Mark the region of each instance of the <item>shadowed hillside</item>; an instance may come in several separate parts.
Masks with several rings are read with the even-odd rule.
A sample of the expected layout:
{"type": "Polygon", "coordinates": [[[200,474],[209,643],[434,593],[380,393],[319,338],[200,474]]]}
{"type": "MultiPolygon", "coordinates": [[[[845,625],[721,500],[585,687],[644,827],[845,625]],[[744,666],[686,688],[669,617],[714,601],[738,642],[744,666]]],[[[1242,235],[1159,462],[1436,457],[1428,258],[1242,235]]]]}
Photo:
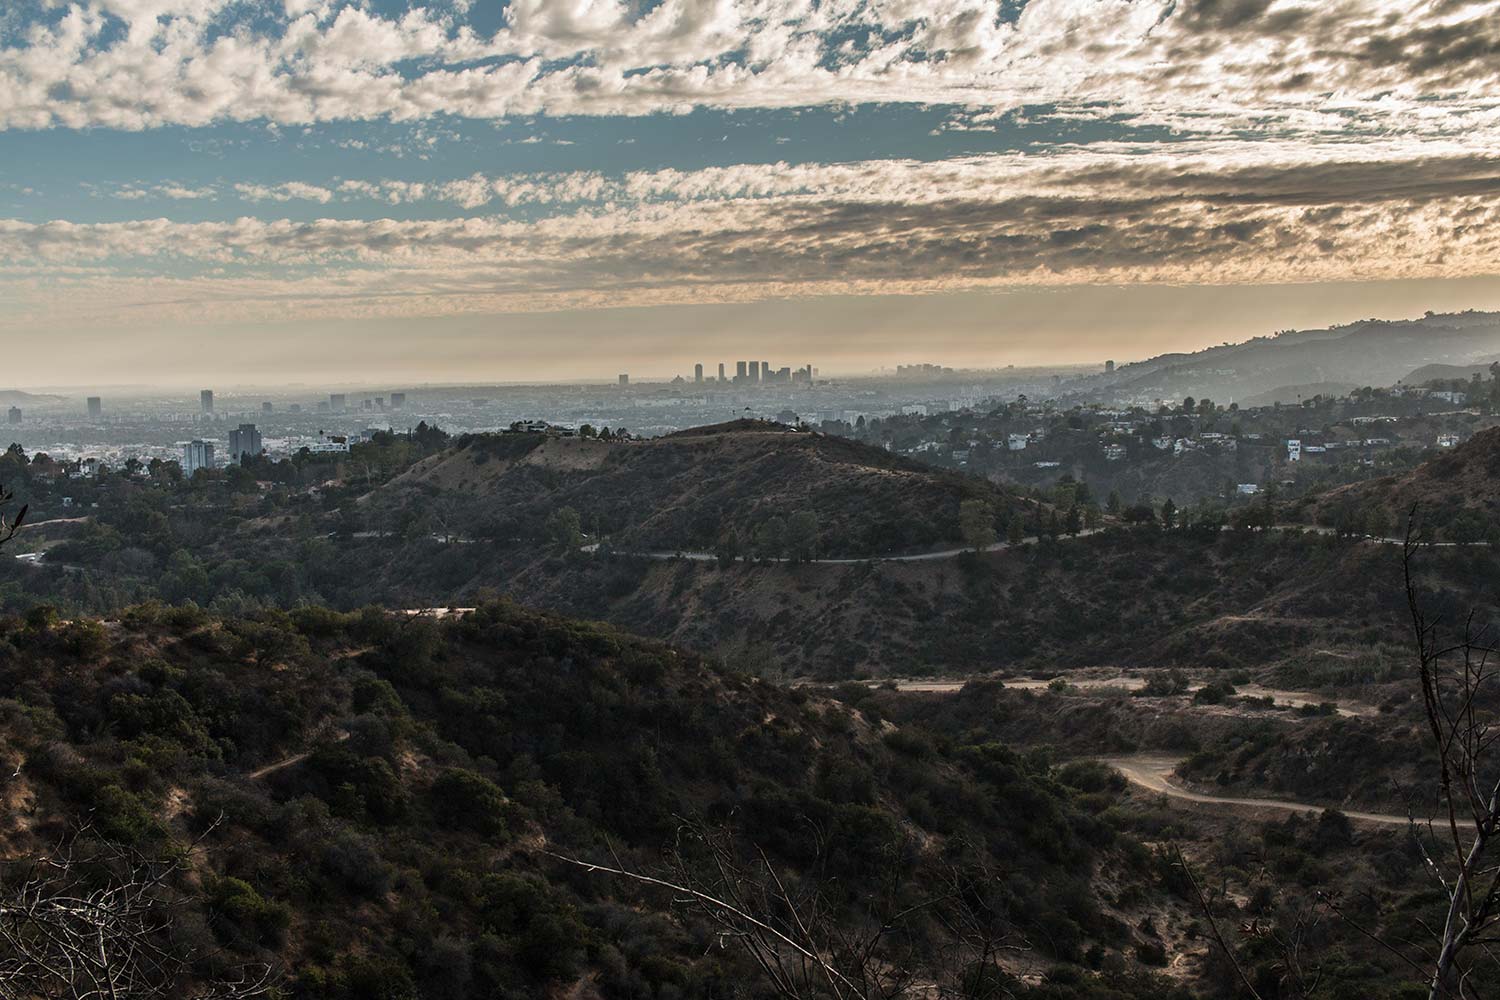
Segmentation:
{"type": "Polygon", "coordinates": [[[1017,512],[1034,526],[1038,505],[981,480],[941,471],[857,442],[759,421],[742,420],[647,440],[617,442],[527,434],[476,436],[420,463],[365,500],[370,510],[417,509],[436,499],[448,512],[443,521],[461,534],[494,538],[524,537],[562,507],[578,512],[583,530],[625,551],[712,551],[732,536],[746,549],[769,521],[810,514],[816,523],[815,551],[826,556],[889,554],[960,543],[959,508],[962,501],[976,498],[989,504],[1000,535],[1017,512]]]}
{"type": "Polygon", "coordinates": [[[1500,538],[1495,531],[1500,520],[1500,427],[1479,432],[1464,443],[1406,473],[1343,486],[1291,506],[1294,518],[1357,533],[1399,535],[1404,531],[1408,514],[1414,509],[1431,537],[1447,541],[1470,543],[1500,538]]]}
{"type": "Polygon", "coordinates": [[[208,982],[245,963],[270,963],[290,997],[347,1000],[503,998],[768,997],[749,960],[703,910],[673,904],[674,895],[566,865],[555,854],[660,872],[670,856],[678,878],[714,878],[713,861],[690,852],[693,829],[724,830],[722,865],[772,866],[797,899],[818,893],[818,918],[856,937],[872,926],[878,963],[904,962],[930,983],[980,974],[1009,996],[1061,998],[1161,996],[1171,991],[1135,964],[1143,902],[1155,893],[1155,861],[1036,761],[1026,761],[997,744],[931,740],[834,703],[723,672],[695,657],[609,629],[495,604],[442,624],[377,610],[343,616],[319,609],[233,618],[156,605],[128,609],[117,622],[61,621],[44,613],[0,621],[0,712],[9,803],[0,843],[7,860],[49,849],[74,819],[91,818],[83,849],[110,843],[150,856],[172,856],[197,836],[163,898],[175,916],[164,945],[194,957],[183,981],[208,982]],[[1070,965],[1065,992],[1034,993],[1018,976],[1070,965]],[[1123,899],[1118,903],[1095,891],[1090,879],[1103,868],[1123,899]],[[1010,944],[976,951],[979,939],[1010,944]]]}

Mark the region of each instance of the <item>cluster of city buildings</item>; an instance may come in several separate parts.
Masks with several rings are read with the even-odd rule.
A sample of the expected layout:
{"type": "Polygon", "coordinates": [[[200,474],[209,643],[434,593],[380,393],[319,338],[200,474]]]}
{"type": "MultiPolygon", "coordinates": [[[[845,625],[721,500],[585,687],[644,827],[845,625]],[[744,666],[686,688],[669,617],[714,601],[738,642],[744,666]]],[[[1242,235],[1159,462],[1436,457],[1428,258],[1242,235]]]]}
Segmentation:
{"type": "MultiPolygon", "coordinates": [[[[705,373],[705,367],[701,362],[694,366],[692,385],[701,386],[812,385],[818,376],[817,370],[810,364],[795,370],[789,367],[773,368],[769,361],[737,361],[735,365],[735,375],[729,376],[724,363],[718,363],[716,376],[705,373]]],[[[631,386],[629,373],[620,373],[617,378],[617,384],[621,389],[631,386]]],[[[672,385],[680,386],[687,384],[688,380],[680,375],[671,380],[672,385]]]]}

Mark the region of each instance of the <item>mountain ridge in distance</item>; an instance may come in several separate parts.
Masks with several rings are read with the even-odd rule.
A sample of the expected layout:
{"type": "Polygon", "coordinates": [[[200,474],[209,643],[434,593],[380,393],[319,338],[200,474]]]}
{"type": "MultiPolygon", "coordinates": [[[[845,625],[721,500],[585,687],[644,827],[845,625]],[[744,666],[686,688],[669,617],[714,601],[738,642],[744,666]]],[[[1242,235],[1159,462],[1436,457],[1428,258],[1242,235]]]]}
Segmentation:
{"type": "Polygon", "coordinates": [[[1068,398],[1106,400],[1111,398],[1152,399],[1210,398],[1222,404],[1247,400],[1288,387],[1322,382],[1378,386],[1395,384],[1423,366],[1435,364],[1465,365],[1492,358],[1500,349],[1500,312],[1469,312],[1444,314],[1431,313],[1415,320],[1365,320],[1318,329],[1287,331],[1234,344],[1219,345],[1194,352],[1166,354],[1123,365],[1110,374],[1098,374],[1066,387],[1068,398]]]}

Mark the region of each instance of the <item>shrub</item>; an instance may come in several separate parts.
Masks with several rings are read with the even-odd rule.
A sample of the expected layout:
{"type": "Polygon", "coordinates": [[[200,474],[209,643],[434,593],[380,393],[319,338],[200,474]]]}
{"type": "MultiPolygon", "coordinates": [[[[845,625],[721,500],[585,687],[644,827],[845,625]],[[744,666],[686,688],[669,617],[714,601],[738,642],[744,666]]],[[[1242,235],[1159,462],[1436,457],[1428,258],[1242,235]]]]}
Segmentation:
{"type": "Polygon", "coordinates": [[[508,830],[505,820],[507,801],[503,792],[497,785],[482,776],[460,768],[449,768],[435,779],[428,794],[434,815],[441,823],[472,831],[488,838],[503,838],[508,830]]]}
{"type": "Polygon", "coordinates": [[[211,916],[215,921],[215,928],[231,941],[238,938],[267,946],[275,946],[280,943],[290,923],[290,911],[285,905],[267,900],[248,883],[240,879],[226,877],[213,880],[207,887],[207,900],[211,916]]]}

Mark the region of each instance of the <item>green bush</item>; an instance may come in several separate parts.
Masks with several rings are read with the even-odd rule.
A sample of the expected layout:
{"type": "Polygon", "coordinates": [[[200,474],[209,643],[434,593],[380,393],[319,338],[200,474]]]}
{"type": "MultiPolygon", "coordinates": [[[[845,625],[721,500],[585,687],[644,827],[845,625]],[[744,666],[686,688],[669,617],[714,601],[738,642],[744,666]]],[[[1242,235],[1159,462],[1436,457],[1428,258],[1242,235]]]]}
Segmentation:
{"type": "Polygon", "coordinates": [[[450,768],[441,773],[434,781],[429,792],[429,799],[434,816],[443,825],[471,831],[491,839],[503,838],[507,832],[506,815],[508,804],[502,789],[484,777],[464,769],[450,768]]]}
{"type": "Polygon", "coordinates": [[[211,880],[205,888],[209,910],[216,927],[229,940],[241,939],[269,947],[280,945],[290,923],[290,910],[286,905],[268,901],[248,883],[239,879],[226,877],[211,880]]]}

